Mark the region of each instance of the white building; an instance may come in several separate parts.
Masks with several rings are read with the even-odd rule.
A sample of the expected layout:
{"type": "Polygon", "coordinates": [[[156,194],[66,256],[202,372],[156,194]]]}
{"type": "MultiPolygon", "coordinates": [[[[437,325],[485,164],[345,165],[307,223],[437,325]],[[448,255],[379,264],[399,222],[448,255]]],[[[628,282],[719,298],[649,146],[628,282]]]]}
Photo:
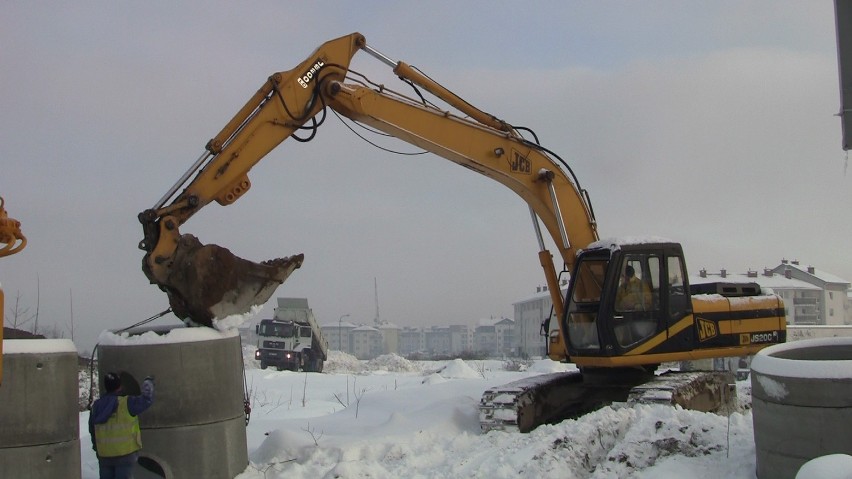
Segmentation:
{"type": "Polygon", "coordinates": [[[513,356],[517,355],[517,343],[515,333],[515,320],[507,318],[489,318],[480,320],[474,331],[473,347],[474,351],[496,357],[513,356]]]}
{"type": "MultiPolygon", "coordinates": [[[[553,303],[547,287],[538,287],[536,294],[513,303],[515,326],[516,347],[519,355],[526,357],[545,357],[547,353],[546,349],[547,345],[546,337],[542,335],[542,325],[546,320],[554,330],[559,329],[556,321],[550,322],[553,311],[553,303]]],[[[567,288],[562,290],[561,297],[566,296],[567,288]]],[[[563,281],[563,286],[567,286],[567,281],[563,281]]]]}
{"type": "Polygon", "coordinates": [[[382,354],[400,354],[400,336],[401,328],[394,324],[385,322],[378,326],[378,329],[381,335],[382,341],[382,354]]]}
{"type": "Polygon", "coordinates": [[[335,323],[329,323],[321,326],[323,336],[327,339],[329,350],[336,350],[346,352],[351,354],[353,351],[351,331],[359,326],[352,323],[343,321],[339,321],[335,323]]]}
{"type": "Polygon", "coordinates": [[[377,328],[369,326],[359,326],[351,331],[352,341],[352,349],[351,353],[358,359],[371,359],[377,357],[383,353],[382,348],[382,337],[381,333],[377,328]]]}
{"type": "Polygon", "coordinates": [[[801,266],[798,261],[782,260],[781,264],[773,269],[775,273],[782,274],[786,277],[803,281],[819,288],[821,292],[816,298],[817,320],[811,324],[827,325],[837,325],[850,324],[852,320],[847,314],[850,282],[834,275],[811,266],[801,266]]]}

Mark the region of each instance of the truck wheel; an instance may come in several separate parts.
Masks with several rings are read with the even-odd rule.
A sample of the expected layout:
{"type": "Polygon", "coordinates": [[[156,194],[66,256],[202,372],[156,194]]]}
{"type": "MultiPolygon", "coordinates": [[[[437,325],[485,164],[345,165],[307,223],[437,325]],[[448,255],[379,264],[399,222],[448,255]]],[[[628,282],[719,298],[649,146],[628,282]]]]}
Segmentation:
{"type": "Polygon", "coordinates": [[[260,367],[263,370],[267,369],[268,365],[264,362],[261,362],[260,367]]]}
{"type": "Polygon", "coordinates": [[[315,372],[320,373],[322,373],[324,365],[324,361],[320,358],[317,358],[317,359],[315,363],[315,372]]]}
{"type": "Polygon", "coordinates": [[[310,354],[310,353],[305,352],[303,357],[304,359],[304,363],[301,369],[305,372],[313,372],[314,370],[313,366],[314,366],[312,358],[310,354]]]}

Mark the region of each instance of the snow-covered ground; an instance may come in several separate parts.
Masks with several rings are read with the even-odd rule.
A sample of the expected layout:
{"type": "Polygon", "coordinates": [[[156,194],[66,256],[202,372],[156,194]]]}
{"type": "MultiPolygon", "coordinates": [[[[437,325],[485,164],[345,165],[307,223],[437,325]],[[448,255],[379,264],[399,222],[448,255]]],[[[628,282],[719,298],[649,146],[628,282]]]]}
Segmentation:
{"type": "MultiPolygon", "coordinates": [[[[660,406],[608,407],[581,418],[539,428],[528,434],[493,431],[483,435],[479,430],[477,405],[482,392],[489,387],[536,374],[565,370],[571,367],[546,360],[535,361],[524,371],[507,371],[502,361],[411,361],[392,355],[362,362],[342,353],[333,352],[323,374],[260,370],[246,348],[247,379],[253,408],[247,434],[250,464],[238,479],[399,478],[487,478],[492,479],[526,477],[555,478],[755,478],[755,453],[748,381],[737,384],[742,410],[727,417],[660,406]]],[[[88,412],[80,415],[83,479],[97,478],[97,466],[86,427],[88,412]]]]}

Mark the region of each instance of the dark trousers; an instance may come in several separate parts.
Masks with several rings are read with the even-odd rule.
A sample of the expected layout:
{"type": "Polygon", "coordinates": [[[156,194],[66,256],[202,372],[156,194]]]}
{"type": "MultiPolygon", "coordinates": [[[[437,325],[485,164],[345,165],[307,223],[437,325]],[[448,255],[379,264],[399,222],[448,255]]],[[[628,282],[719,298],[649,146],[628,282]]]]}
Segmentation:
{"type": "Polygon", "coordinates": [[[99,467],[99,475],[100,479],[132,479],[132,474],[133,464],[107,465],[100,464],[99,467]]]}

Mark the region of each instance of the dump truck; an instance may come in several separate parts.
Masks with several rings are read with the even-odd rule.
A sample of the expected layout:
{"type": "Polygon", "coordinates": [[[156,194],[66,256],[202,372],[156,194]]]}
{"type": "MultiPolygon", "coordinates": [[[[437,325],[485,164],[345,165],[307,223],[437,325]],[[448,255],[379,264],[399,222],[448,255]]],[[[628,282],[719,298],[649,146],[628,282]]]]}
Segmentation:
{"type": "Polygon", "coordinates": [[[322,372],[324,363],[327,358],[328,347],[306,298],[278,298],[278,307],[274,308],[274,319],[263,319],[256,325],[257,345],[255,357],[260,363],[261,369],[266,369],[270,366],[276,367],[279,371],[284,370],[312,372],[322,372]]]}

